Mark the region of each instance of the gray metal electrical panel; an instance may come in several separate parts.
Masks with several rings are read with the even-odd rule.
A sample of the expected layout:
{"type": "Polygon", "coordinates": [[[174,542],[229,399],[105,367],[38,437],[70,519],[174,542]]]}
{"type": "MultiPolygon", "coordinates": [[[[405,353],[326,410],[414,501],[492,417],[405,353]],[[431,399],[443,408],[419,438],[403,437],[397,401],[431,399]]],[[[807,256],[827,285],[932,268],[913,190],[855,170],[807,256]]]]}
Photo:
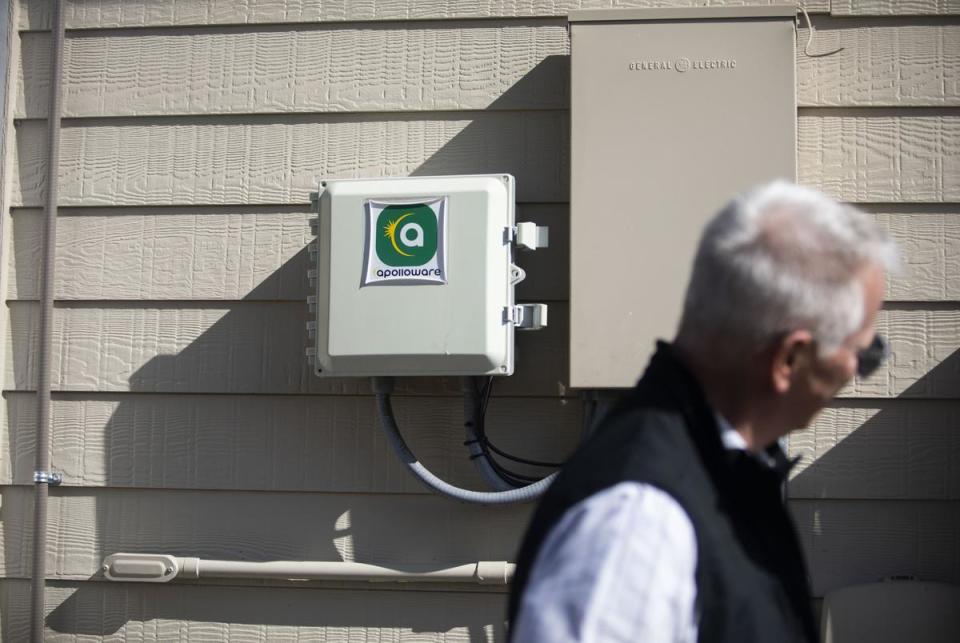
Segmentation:
{"type": "Polygon", "coordinates": [[[612,388],[633,386],[659,338],[671,339],[676,330],[694,251],[705,221],[734,195],[757,183],[777,178],[796,178],[795,5],[759,7],[579,11],[570,15],[572,50],[571,306],[570,379],[573,387],[612,388]]]}

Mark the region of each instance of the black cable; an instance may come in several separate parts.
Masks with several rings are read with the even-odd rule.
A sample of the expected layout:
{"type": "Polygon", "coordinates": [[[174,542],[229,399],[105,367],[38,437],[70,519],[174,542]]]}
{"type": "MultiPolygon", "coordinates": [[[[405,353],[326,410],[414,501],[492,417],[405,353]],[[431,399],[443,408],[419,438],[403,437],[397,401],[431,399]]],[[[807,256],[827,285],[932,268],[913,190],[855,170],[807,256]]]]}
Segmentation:
{"type": "Polygon", "coordinates": [[[516,473],[506,468],[494,459],[490,454],[485,437],[482,434],[482,429],[478,426],[478,441],[484,456],[497,474],[507,482],[515,487],[524,486],[531,481],[539,481],[541,477],[516,473]]]}
{"type": "Polygon", "coordinates": [[[482,406],[480,412],[480,417],[485,419],[487,409],[492,391],[493,383],[494,379],[493,376],[488,376],[486,384],[482,393],[482,406]]]}
{"type": "Polygon", "coordinates": [[[478,443],[481,449],[482,453],[475,456],[471,456],[471,459],[478,457],[484,457],[489,464],[499,477],[509,484],[515,487],[520,487],[525,486],[531,481],[537,481],[541,479],[540,477],[524,475],[509,470],[504,467],[492,457],[485,443],[482,439],[478,439],[478,443]]]}
{"type": "Polygon", "coordinates": [[[565,463],[548,462],[542,461],[531,460],[511,455],[502,451],[498,448],[487,438],[485,438],[485,444],[491,451],[504,458],[523,464],[540,467],[553,468],[561,468],[565,463]]]}
{"type": "Polygon", "coordinates": [[[478,462],[482,473],[484,467],[501,483],[509,488],[514,488],[526,486],[527,482],[511,475],[511,473],[494,461],[480,434],[481,422],[480,414],[483,406],[483,395],[489,391],[481,385],[479,378],[465,378],[465,400],[471,407],[465,411],[465,420],[464,424],[468,438],[464,444],[470,448],[470,460],[478,462]]]}
{"type": "Polygon", "coordinates": [[[482,405],[479,416],[481,423],[479,433],[482,437],[484,443],[490,450],[504,458],[520,463],[535,466],[551,468],[561,468],[565,463],[548,462],[533,460],[514,456],[496,447],[485,433],[485,420],[487,408],[491,395],[494,378],[490,376],[484,388],[482,395],[482,405]]]}
{"type": "Polygon", "coordinates": [[[476,428],[477,441],[481,449],[495,471],[510,484],[517,486],[522,486],[530,481],[539,481],[541,477],[517,473],[506,468],[489,455],[490,451],[506,459],[525,465],[552,468],[561,468],[563,463],[539,461],[514,456],[496,447],[485,433],[485,423],[486,413],[492,391],[494,378],[490,376],[480,392],[480,399],[478,416],[478,424],[476,428]]]}
{"type": "Polygon", "coordinates": [[[467,423],[468,433],[475,436],[475,440],[468,440],[466,444],[476,444],[481,451],[470,456],[472,460],[482,458],[498,477],[507,484],[514,487],[522,487],[527,485],[532,481],[540,481],[540,477],[521,474],[508,470],[492,457],[486,445],[487,441],[484,432],[485,424],[483,416],[484,402],[489,400],[491,382],[488,380],[484,386],[479,386],[479,378],[469,378],[468,385],[473,388],[474,410],[471,416],[475,419],[475,423],[467,423]]]}

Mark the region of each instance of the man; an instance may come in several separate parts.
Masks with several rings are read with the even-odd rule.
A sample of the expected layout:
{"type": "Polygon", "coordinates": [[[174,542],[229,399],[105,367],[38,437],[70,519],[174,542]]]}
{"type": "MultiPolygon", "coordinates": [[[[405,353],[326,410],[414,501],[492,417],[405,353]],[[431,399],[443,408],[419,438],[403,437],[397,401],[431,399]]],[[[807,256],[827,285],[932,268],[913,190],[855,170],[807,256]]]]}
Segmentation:
{"type": "Polygon", "coordinates": [[[547,643],[557,641],[693,641],[768,642],[811,641],[817,639],[805,567],[795,530],[782,498],[782,485],[790,465],[777,439],[807,424],[857,372],[863,377],[876,368],[887,351],[872,327],[884,293],[886,272],[896,265],[896,248],[866,215],[812,190],[777,181],[731,202],[706,226],[698,249],[675,342],[661,343],[637,386],[614,408],[595,433],[565,467],[538,507],[521,550],[510,603],[511,637],[517,643],[547,643]]]}

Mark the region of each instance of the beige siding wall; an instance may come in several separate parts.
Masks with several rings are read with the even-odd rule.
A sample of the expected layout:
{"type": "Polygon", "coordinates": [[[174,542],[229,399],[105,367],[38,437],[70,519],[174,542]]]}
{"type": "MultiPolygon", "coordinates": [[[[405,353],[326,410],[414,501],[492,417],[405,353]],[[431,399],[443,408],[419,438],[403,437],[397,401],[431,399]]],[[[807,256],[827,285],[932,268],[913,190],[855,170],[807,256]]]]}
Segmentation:
{"type": "MultiPolygon", "coordinates": [[[[519,295],[552,303],[550,329],[518,337],[518,374],[498,384],[489,423],[504,448],[557,459],[575,447],[582,407],[567,385],[568,44],[563,15],[575,8],[703,4],[668,0],[339,1],[197,0],[182,2],[68,0],[61,181],[54,339],[53,465],[66,479],[51,497],[48,602],[50,639],[397,639],[450,641],[503,639],[503,591],[459,586],[233,582],[143,586],[105,583],[98,569],[103,556],[118,551],[153,551],[241,560],[300,559],[448,565],[483,559],[512,559],[530,508],[473,508],[428,495],[399,468],[379,432],[367,382],[315,379],[303,362],[309,203],[316,178],[505,171],[517,175],[521,215],[551,225],[553,248],[522,258],[530,276],[519,295]]],[[[877,377],[850,385],[814,426],[791,437],[791,450],[806,457],[791,481],[792,504],[810,562],[815,594],[897,573],[960,583],[960,5],[955,2],[807,2],[818,30],[815,51],[845,47],[835,56],[797,59],[800,180],[868,210],[902,243],[907,271],[891,280],[879,326],[893,341],[894,358],[877,377]]],[[[3,397],[0,401],[0,626],[5,640],[21,640],[27,631],[38,277],[45,173],[44,133],[49,72],[49,3],[20,0],[12,52],[14,80],[8,116],[0,268],[3,397]]],[[[402,382],[396,408],[416,452],[437,472],[460,485],[481,486],[461,446],[459,384],[452,378],[402,382]]]]}

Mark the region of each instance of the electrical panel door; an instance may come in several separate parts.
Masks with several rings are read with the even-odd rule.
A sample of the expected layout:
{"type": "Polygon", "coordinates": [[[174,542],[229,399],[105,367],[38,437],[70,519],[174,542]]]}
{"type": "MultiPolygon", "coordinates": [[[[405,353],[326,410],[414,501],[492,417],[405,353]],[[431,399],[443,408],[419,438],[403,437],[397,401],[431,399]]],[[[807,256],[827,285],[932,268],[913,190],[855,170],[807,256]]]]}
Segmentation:
{"type": "Polygon", "coordinates": [[[778,178],[795,179],[796,114],[794,80],[794,6],[677,9],[600,10],[571,13],[572,64],[571,133],[571,307],[570,374],[572,387],[632,387],[645,365],[657,338],[671,339],[676,330],[695,248],[705,221],[733,196],[758,183],[778,178]]]}

